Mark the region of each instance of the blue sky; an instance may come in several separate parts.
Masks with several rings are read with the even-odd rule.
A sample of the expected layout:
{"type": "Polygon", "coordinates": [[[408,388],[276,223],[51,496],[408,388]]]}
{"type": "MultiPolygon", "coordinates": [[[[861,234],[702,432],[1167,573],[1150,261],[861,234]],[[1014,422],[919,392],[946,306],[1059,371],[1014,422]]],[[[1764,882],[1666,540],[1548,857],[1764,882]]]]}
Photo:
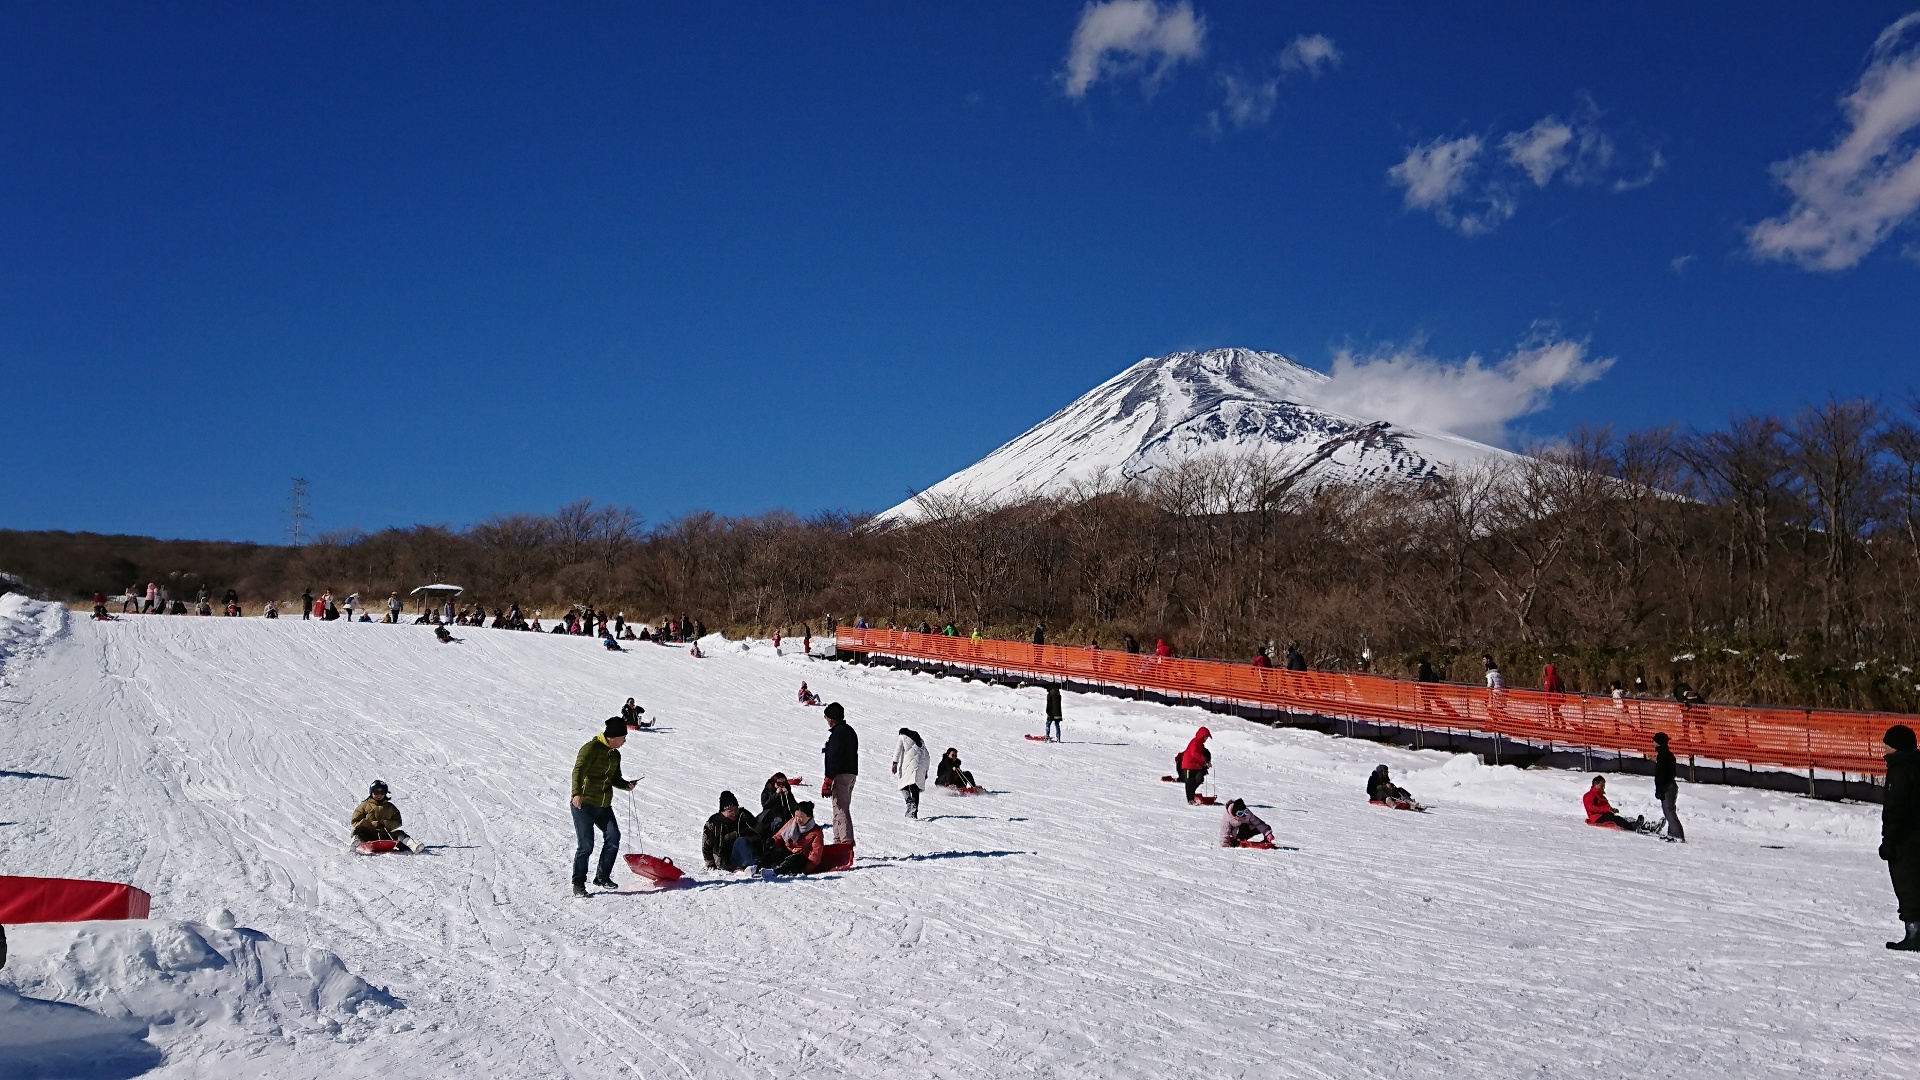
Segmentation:
{"type": "Polygon", "coordinates": [[[0,467],[0,526],[277,539],[289,476],[309,478],[319,528],[454,523],[592,497],[662,520],[689,510],[882,508],[968,464],[1140,356],[1224,344],[1278,350],[1312,366],[1393,364],[1474,399],[1538,376],[1527,358],[1555,342],[1579,362],[1472,421],[1519,444],[1583,423],[1715,425],[1737,410],[1784,411],[1831,394],[1902,394],[1920,385],[1920,235],[1913,226],[1920,27],[1897,23],[1913,4],[1283,4],[1118,4],[560,5],[46,5],[0,12],[0,395],[13,437],[0,467]]]}

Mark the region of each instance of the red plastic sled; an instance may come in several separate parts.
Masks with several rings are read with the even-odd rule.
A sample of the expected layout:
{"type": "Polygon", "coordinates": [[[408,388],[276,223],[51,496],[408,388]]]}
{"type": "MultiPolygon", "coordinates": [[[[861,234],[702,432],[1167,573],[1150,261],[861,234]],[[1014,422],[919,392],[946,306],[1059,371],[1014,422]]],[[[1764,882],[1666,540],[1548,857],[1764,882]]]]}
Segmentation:
{"type": "Polygon", "coordinates": [[[1276,844],[1263,840],[1258,841],[1242,841],[1233,846],[1241,848],[1248,848],[1266,850],[1271,850],[1275,848],[1276,844]]]}
{"type": "Polygon", "coordinates": [[[646,878],[657,887],[669,886],[684,879],[684,873],[672,863],[671,858],[657,857],[642,853],[631,853],[624,856],[629,869],[638,876],[646,878]]]}
{"type": "Polygon", "coordinates": [[[942,789],[954,795],[978,795],[983,794],[987,791],[984,787],[978,785],[969,787],[947,786],[942,789]]]}
{"type": "Polygon", "coordinates": [[[392,852],[399,846],[397,841],[388,839],[382,840],[360,841],[355,848],[362,854],[378,854],[392,852]]]}
{"type": "Polygon", "coordinates": [[[827,844],[823,846],[823,858],[822,865],[816,873],[820,873],[849,870],[854,863],[854,843],[849,842],[827,844]]]}
{"type": "Polygon", "coordinates": [[[1389,804],[1382,800],[1369,800],[1369,805],[1413,812],[1426,813],[1426,808],[1422,807],[1412,806],[1390,807],[1389,804]]]}
{"type": "Polygon", "coordinates": [[[1164,782],[1179,783],[1180,781],[1177,776],[1163,775],[1160,779],[1164,782]]]}
{"type": "Polygon", "coordinates": [[[1022,737],[1028,741],[1049,742],[1048,738],[1044,736],[1035,736],[1030,734],[1026,734],[1022,737]]]}
{"type": "Polygon", "coordinates": [[[1195,798],[1196,802],[1203,805],[1213,805],[1217,804],[1218,800],[1216,796],[1200,795],[1196,793],[1195,798]]]}

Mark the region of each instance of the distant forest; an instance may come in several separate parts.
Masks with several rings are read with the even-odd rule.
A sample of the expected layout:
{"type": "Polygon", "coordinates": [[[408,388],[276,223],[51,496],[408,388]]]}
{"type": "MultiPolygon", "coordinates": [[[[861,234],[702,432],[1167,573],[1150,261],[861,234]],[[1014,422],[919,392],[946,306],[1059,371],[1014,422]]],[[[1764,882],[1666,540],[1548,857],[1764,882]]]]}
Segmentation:
{"type": "Polygon", "coordinates": [[[44,594],[75,600],[164,580],[176,596],[236,588],[249,615],[310,588],[378,601],[437,580],[465,586],[464,602],[558,613],[582,603],[644,621],[684,613],[736,634],[863,617],[877,626],[933,626],[1022,639],[1044,623],[1049,643],[1117,646],[1128,632],[1150,647],[1163,636],[1180,655],[1247,659],[1257,646],[1297,643],[1316,669],[1369,669],[1404,677],[1421,657],[1452,681],[1479,682],[1482,651],[1496,655],[1511,686],[1538,686],[1542,663],[1554,662],[1570,689],[1601,693],[1613,679],[1661,695],[1680,677],[1720,701],[1916,711],[1920,693],[1920,406],[1847,399],[1810,407],[1789,418],[1743,417],[1714,432],[1580,430],[1561,445],[1414,485],[1295,490],[1273,466],[1255,459],[1197,459],[1143,483],[1093,482],[1068,495],[990,509],[963,499],[928,502],[923,523],[877,529],[861,514],[722,516],[701,512],[650,527],[631,509],[578,501],[552,514],[496,516],[465,529],[431,526],[325,535],[301,547],[0,530],[0,567],[44,594]]]}

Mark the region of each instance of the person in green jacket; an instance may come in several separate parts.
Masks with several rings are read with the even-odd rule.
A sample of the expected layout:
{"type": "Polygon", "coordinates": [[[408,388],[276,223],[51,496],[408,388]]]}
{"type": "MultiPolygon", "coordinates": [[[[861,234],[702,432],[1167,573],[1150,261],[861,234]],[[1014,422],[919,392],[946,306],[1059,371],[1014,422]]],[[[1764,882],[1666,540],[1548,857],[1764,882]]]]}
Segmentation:
{"type": "Polygon", "coordinates": [[[611,717],[606,722],[605,731],[583,745],[576,756],[571,781],[571,811],[577,842],[572,872],[572,891],[575,896],[588,896],[586,876],[588,864],[593,851],[595,827],[602,832],[602,847],[593,886],[609,889],[616,887],[610,876],[620,843],[620,831],[611,807],[613,787],[631,791],[637,782],[622,778],[620,750],[627,738],[627,723],[622,717],[611,717]]]}

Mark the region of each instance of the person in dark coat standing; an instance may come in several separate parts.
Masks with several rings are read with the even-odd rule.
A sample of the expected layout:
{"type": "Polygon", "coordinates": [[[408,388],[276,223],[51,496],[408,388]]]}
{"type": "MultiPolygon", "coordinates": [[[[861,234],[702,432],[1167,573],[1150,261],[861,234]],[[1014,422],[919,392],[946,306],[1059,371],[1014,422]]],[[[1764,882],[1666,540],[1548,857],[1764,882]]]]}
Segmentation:
{"type": "Polygon", "coordinates": [[[1916,749],[1916,733],[1905,725],[1894,725],[1884,735],[1883,742],[1895,752],[1886,755],[1886,775],[1882,841],[1878,853],[1888,865],[1899,908],[1899,917],[1904,924],[1904,937],[1899,941],[1885,943],[1888,949],[1920,952],[1920,749],[1916,749]]]}
{"type": "Polygon", "coordinates": [[[1285,666],[1287,671],[1302,672],[1309,670],[1304,657],[1299,651],[1295,644],[1291,643],[1287,646],[1285,657],[1285,666]]]}
{"type": "Polygon", "coordinates": [[[1043,624],[1041,625],[1036,625],[1032,635],[1032,644],[1037,645],[1045,645],[1045,629],[1043,624]]]}
{"type": "Polygon", "coordinates": [[[1046,716],[1045,733],[1048,741],[1063,742],[1062,727],[1063,714],[1060,688],[1056,685],[1047,687],[1045,709],[1046,716]]]}
{"type": "Polygon", "coordinates": [[[1655,794],[1663,813],[1664,836],[1669,840],[1685,842],[1685,833],[1676,810],[1677,790],[1677,761],[1669,748],[1669,736],[1661,731],[1653,736],[1656,749],[1656,760],[1654,773],[1655,794]]]}
{"type": "Polygon", "coordinates": [[[854,843],[854,829],[850,810],[851,800],[858,772],[858,736],[844,720],[844,709],[837,701],[825,706],[824,714],[831,731],[823,750],[827,791],[834,803],[833,828],[835,843],[854,843]]]}

